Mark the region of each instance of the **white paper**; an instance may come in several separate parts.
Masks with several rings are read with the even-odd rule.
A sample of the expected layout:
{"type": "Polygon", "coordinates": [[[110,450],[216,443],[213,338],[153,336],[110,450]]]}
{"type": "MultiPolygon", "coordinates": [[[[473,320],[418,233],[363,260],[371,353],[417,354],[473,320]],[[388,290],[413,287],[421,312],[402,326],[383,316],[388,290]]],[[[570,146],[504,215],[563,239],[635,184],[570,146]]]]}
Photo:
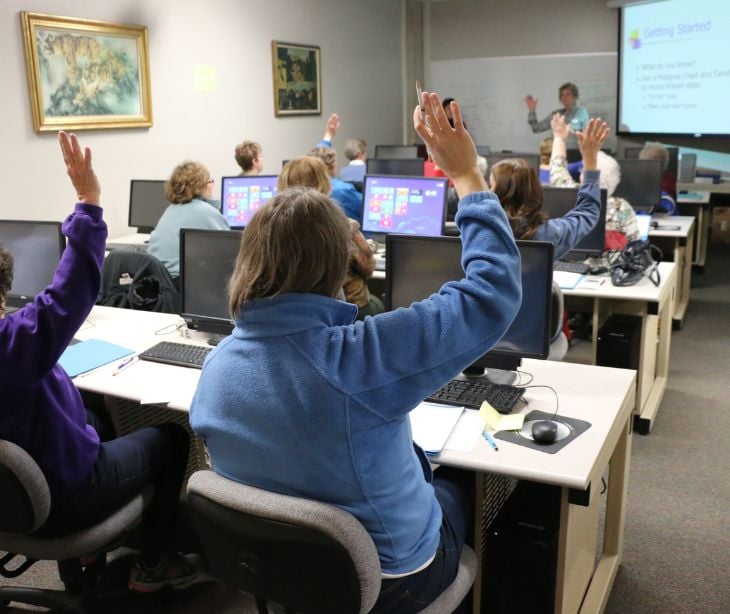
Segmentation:
{"type": "Polygon", "coordinates": [[[458,407],[423,402],[409,413],[413,439],[425,452],[433,454],[439,453],[452,433],[460,417],[464,411],[464,407],[458,407]]]}
{"type": "Polygon", "coordinates": [[[471,452],[475,449],[484,429],[485,423],[477,410],[465,409],[451,435],[445,444],[444,449],[463,452],[471,452]]]}
{"type": "Polygon", "coordinates": [[[584,276],[582,274],[564,271],[553,271],[553,280],[558,284],[560,288],[567,289],[574,289],[584,276]]]}

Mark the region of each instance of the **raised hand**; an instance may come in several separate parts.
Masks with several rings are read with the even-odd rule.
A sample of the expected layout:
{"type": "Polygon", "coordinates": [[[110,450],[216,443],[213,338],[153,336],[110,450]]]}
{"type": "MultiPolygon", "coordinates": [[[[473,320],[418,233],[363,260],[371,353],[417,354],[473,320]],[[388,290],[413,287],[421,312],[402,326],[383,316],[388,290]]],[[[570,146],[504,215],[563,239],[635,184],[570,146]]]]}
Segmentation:
{"type": "Polygon", "coordinates": [[[563,114],[558,113],[554,113],[551,119],[551,126],[553,137],[561,138],[566,141],[570,133],[570,129],[569,125],[565,122],[563,114]]]}
{"type": "Polygon", "coordinates": [[[531,95],[527,95],[524,100],[528,108],[528,111],[533,112],[537,109],[536,108],[538,100],[531,95]]]}
{"type": "Polygon", "coordinates": [[[591,118],[588,123],[585,130],[576,132],[576,134],[584,165],[584,169],[592,170],[596,169],[597,161],[597,155],[609,133],[610,129],[605,121],[598,118],[591,118]]]}
{"type": "Polygon", "coordinates": [[[337,113],[333,113],[327,120],[326,131],[324,136],[324,140],[332,141],[340,127],[340,121],[339,117],[337,113]]]}
{"type": "Polygon", "coordinates": [[[450,124],[437,94],[423,92],[421,106],[416,106],[413,113],[414,129],[423,140],[434,162],[453,182],[460,197],[473,192],[486,190],[486,183],[477,165],[476,150],[474,143],[464,126],[459,104],[452,100],[450,106],[453,117],[453,129],[450,124]]]}
{"type": "Polygon", "coordinates": [[[67,172],[76,191],[78,202],[99,206],[101,188],[92,166],[92,157],[90,148],[86,147],[82,153],[76,134],[68,134],[62,131],[59,134],[59,142],[67,172]]]}

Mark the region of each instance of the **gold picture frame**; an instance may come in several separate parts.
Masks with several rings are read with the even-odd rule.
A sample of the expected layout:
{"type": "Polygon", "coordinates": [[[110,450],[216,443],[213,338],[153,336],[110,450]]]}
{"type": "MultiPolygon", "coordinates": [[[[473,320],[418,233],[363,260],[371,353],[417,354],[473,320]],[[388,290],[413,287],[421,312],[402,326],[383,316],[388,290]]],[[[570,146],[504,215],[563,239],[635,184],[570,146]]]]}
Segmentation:
{"type": "Polygon", "coordinates": [[[121,24],[27,12],[20,12],[33,125],[35,132],[148,127],[152,126],[152,116],[147,28],[145,26],[121,24]]]}
{"type": "Polygon", "coordinates": [[[320,47],[311,45],[272,41],[272,52],[275,116],[304,115],[321,115],[321,60],[320,47]]]}

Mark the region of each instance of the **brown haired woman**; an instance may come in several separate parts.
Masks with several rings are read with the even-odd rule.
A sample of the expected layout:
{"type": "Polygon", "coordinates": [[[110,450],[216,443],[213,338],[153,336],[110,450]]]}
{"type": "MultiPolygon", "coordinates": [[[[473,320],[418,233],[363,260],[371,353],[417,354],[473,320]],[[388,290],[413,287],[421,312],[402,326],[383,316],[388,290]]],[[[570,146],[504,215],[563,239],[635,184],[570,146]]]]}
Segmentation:
{"type": "Polygon", "coordinates": [[[596,165],[597,155],[608,133],[607,124],[599,119],[590,119],[584,132],[576,132],[583,160],[583,182],[579,188],[576,206],[563,217],[549,220],[542,210],[543,194],[541,185],[533,167],[520,158],[502,160],[490,169],[489,180],[490,187],[498,197],[510,221],[516,239],[531,239],[551,242],[555,247],[554,256],[556,260],[572,249],[596,225],[600,212],[599,172],[596,165]]]}
{"type": "MultiPolygon", "coordinates": [[[[378,297],[370,294],[367,282],[375,270],[375,259],[372,251],[361,231],[359,223],[349,217],[351,241],[349,265],[342,289],[346,300],[358,307],[357,319],[361,320],[368,315],[375,315],[384,311],[384,305],[378,297]]],[[[325,195],[329,195],[331,191],[331,179],[326,165],[320,158],[313,156],[304,156],[292,160],[286,164],[278,180],[277,190],[281,192],[287,188],[297,186],[313,188],[325,195]]]]}
{"type": "MultiPolygon", "coordinates": [[[[505,215],[477,167],[475,145],[464,128],[458,106],[453,102],[454,128],[450,126],[437,95],[424,93],[425,119],[414,109],[414,125],[439,165],[452,179],[462,199],[456,221],[461,230],[465,279],[448,283],[438,292],[408,307],[354,322],[355,306],[336,300],[349,264],[352,229],[340,208],[322,192],[304,188],[284,189],[259,210],[245,230],[230,286],[230,306],[237,327],[211,354],[203,369],[190,414],[192,428],[206,440],[215,471],[233,480],[281,493],[327,502],[351,512],[371,535],[380,558],[382,580],[380,596],[372,612],[408,614],[421,611],[453,581],[474,506],[473,495],[442,467],[434,475],[422,450],[413,444],[409,418],[411,409],[495,344],[509,327],[521,301],[519,254],[505,215]]],[[[467,474],[468,483],[473,489],[473,476],[467,474]]]]}

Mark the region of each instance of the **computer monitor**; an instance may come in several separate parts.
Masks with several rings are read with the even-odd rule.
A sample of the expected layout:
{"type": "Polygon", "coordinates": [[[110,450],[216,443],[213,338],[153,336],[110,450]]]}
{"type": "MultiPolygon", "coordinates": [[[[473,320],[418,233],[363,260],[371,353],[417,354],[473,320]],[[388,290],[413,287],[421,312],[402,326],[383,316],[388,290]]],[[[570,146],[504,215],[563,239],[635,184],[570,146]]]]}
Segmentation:
{"type": "Polygon", "coordinates": [[[524,159],[528,164],[534,168],[535,172],[539,178],[539,163],[540,161],[539,154],[511,152],[507,153],[503,152],[501,153],[493,153],[485,155],[487,162],[487,178],[488,178],[492,168],[499,162],[505,159],[512,159],[517,158],[524,159]]]}
{"type": "Polygon", "coordinates": [[[14,262],[14,273],[12,287],[6,298],[6,307],[19,308],[32,301],[36,295],[46,288],[51,282],[65,246],[65,239],[61,232],[61,223],[56,222],[7,220],[0,220],[0,242],[12,253],[14,262]]]}
{"type": "Polygon", "coordinates": [[[276,194],[277,189],[278,175],[256,175],[250,176],[222,177],[221,212],[228,222],[231,228],[241,228],[245,227],[258,209],[276,194]]]}
{"type": "Polygon", "coordinates": [[[485,145],[476,145],[477,154],[482,156],[486,156],[490,154],[491,154],[491,149],[489,146],[485,145]]]}
{"type": "Polygon", "coordinates": [[[240,247],[242,233],[238,231],[187,229],[181,229],[180,234],[180,286],[182,301],[182,317],[190,329],[217,335],[227,335],[232,331],[233,325],[228,310],[228,285],[240,247]]]}
{"type": "MultiPolygon", "coordinates": [[[[566,151],[566,158],[568,163],[573,163],[582,161],[582,154],[578,148],[568,148],[566,151]]],[[[612,152],[610,147],[605,147],[600,150],[607,154],[611,156],[612,152]]]]}
{"type": "Polygon", "coordinates": [[[618,159],[621,172],[621,180],[614,193],[615,196],[626,199],[636,211],[651,212],[660,204],[662,191],[662,164],[660,160],[618,159]]]}
{"type": "Polygon", "coordinates": [[[375,158],[398,159],[410,159],[418,157],[418,145],[375,145],[375,158]]]}
{"type": "MultiPolygon", "coordinates": [[[[668,153],[669,159],[668,165],[666,170],[676,177],[678,176],[679,160],[679,147],[665,147],[668,153]]],[[[627,146],[624,150],[624,159],[638,159],[641,151],[644,148],[640,146],[627,146]]]]}
{"type": "Polygon", "coordinates": [[[364,183],[362,231],[381,240],[383,236],[390,233],[409,234],[429,236],[439,236],[443,234],[446,214],[446,194],[449,180],[442,178],[408,177],[380,175],[366,175],[364,183]]]}
{"type": "Polygon", "coordinates": [[[139,233],[151,233],[155,228],[160,218],[169,204],[165,194],[164,186],[166,182],[162,180],[146,180],[132,179],[130,183],[130,191],[128,221],[129,227],[136,227],[139,233]]]}
{"type": "MultiPolygon", "coordinates": [[[[514,374],[506,374],[500,370],[514,371],[521,363],[522,358],[546,359],[549,351],[550,319],[554,246],[550,243],[535,241],[516,241],[521,254],[523,298],[520,309],[512,324],[499,342],[488,352],[473,364],[469,372],[488,368],[488,378],[499,383],[508,383],[514,378],[514,374]]],[[[461,265],[462,245],[460,239],[455,237],[422,237],[402,235],[388,235],[386,241],[386,309],[391,310],[400,307],[407,307],[413,303],[427,298],[438,291],[445,282],[463,280],[464,274],[461,265]]]]}
{"type": "Polygon", "coordinates": [[[366,170],[368,174],[389,175],[424,176],[424,160],[420,158],[398,159],[384,159],[376,158],[366,160],[366,170]]]}
{"type": "MultiPolygon", "coordinates": [[[[597,224],[587,235],[580,240],[572,250],[562,257],[563,260],[582,260],[589,256],[600,256],[604,250],[607,197],[606,189],[600,189],[600,212],[597,224]]],[[[562,217],[575,207],[577,202],[578,188],[564,188],[543,186],[543,203],[542,208],[544,212],[550,219],[562,217]]]]}

